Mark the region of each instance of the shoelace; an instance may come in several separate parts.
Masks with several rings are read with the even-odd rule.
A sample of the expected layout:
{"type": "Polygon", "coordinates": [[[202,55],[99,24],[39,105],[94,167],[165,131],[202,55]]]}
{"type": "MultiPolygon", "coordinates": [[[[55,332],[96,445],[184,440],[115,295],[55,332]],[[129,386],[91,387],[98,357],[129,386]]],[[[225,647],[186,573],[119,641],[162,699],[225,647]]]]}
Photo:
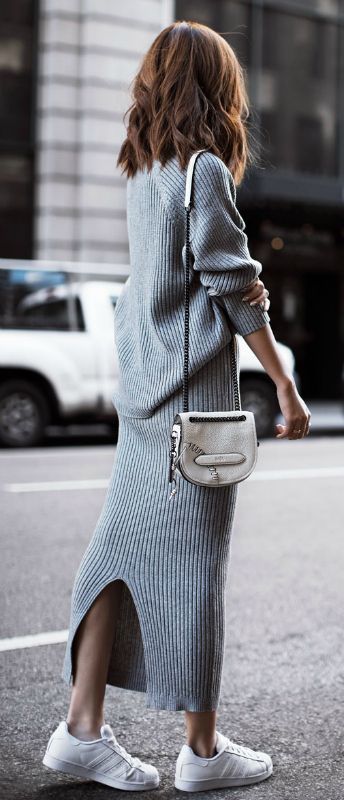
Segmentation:
{"type": "Polygon", "coordinates": [[[247,756],[255,758],[256,757],[256,753],[251,749],[247,747],[239,745],[235,743],[229,739],[227,739],[227,744],[225,748],[226,751],[231,751],[240,756],[247,756]]]}
{"type": "Polygon", "coordinates": [[[122,745],[120,745],[114,735],[110,737],[104,737],[105,741],[112,744],[114,748],[121,756],[127,760],[132,768],[143,766],[141,760],[137,757],[131,756],[122,745]]]}

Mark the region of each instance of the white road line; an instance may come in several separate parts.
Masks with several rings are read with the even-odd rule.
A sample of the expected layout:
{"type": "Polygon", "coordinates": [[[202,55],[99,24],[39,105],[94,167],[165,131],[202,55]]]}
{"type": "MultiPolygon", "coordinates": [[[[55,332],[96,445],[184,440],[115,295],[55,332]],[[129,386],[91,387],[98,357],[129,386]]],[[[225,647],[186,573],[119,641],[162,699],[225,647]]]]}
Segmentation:
{"type": "MultiPolygon", "coordinates": [[[[4,483],[0,488],[4,491],[13,493],[34,492],[66,491],[96,489],[106,489],[109,483],[109,479],[98,479],[54,481],[15,483],[4,483]]],[[[344,477],[344,466],[334,466],[329,467],[268,470],[258,470],[250,475],[248,481],[273,481],[304,478],[305,479],[339,477],[344,477]]]]}
{"type": "Polygon", "coordinates": [[[61,459],[72,456],[83,457],[92,454],[92,457],[96,456],[103,457],[108,454],[112,455],[112,448],[116,450],[116,443],[107,445],[87,446],[73,447],[69,446],[63,449],[60,447],[50,449],[28,448],[24,450],[20,448],[16,450],[12,449],[0,451],[0,465],[2,461],[12,461],[16,458],[21,461],[25,459],[50,458],[61,459]]]}
{"type": "Polygon", "coordinates": [[[14,483],[3,484],[1,488],[5,491],[14,493],[31,492],[43,492],[72,490],[103,489],[107,487],[110,479],[89,479],[87,480],[74,480],[54,481],[36,482],[14,483]]]}
{"type": "Polygon", "coordinates": [[[273,470],[258,470],[249,476],[248,480],[263,481],[308,478],[344,477],[344,466],[334,466],[332,467],[323,467],[287,469],[273,470]]]}
{"type": "Polygon", "coordinates": [[[56,644],[66,642],[68,637],[68,629],[65,630],[46,632],[36,634],[0,639],[0,651],[8,651],[20,649],[36,647],[41,645],[56,644]]]}

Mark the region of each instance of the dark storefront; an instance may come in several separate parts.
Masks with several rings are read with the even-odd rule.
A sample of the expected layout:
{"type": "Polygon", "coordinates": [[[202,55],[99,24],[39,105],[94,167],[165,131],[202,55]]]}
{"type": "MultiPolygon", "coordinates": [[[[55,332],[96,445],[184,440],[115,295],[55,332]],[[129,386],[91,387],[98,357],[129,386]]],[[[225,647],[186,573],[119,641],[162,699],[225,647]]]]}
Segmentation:
{"type": "Polygon", "coordinates": [[[344,356],[344,0],[275,0],[271,3],[260,0],[176,0],[175,18],[195,20],[208,24],[224,36],[237,53],[245,69],[251,105],[250,127],[260,159],[256,166],[249,169],[238,194],[238,207],[244,216],[251,254],[263,263],[263,280],[269,289],[271,302],[270,317],[276,338],[292,347],[301,379],[301,392],[307,398],[339,399],[341,391],[341,374],[344,356]]]}
{"type": "Polygon", "coordinates": [[[1,84],[0,107],[0,225],[1,257],[20,258],[32,258],[33,223],[33,200],[35,97],[35,72],[37,15],[35,0],[1,0],[0,9],[0,80],[1,84]]]}

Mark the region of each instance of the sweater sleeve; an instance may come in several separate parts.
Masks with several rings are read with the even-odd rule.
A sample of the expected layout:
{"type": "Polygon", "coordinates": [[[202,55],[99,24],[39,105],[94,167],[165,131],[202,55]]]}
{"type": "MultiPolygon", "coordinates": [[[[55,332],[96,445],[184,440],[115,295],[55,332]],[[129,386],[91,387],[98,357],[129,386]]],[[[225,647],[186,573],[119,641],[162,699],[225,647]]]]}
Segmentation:
{"type": "Polygon", "coordinates": [[[190,215],[190,236],[191,262],[194,270],[200,272],[200,281],[206,288],[210,296],[224,307],[235,330],[242,335],[248,334],[266,325],[270,320],[269,314],[258,305],[250,306],[248,301],[243,301],[244,289],[262,272],[262,264],[250,256],[244,222],[236,206],[236,188],[230,172],[222,160],[213,154],[207,152],[199,155],[195,163],[193,179],[193,202],[190,215]]]}

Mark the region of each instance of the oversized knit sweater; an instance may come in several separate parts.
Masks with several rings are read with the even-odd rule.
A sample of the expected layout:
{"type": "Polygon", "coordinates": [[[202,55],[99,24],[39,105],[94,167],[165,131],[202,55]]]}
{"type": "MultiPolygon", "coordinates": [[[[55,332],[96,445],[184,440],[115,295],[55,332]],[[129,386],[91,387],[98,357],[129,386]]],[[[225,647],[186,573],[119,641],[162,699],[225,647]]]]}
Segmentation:
{"type": "MultiPolygon", "coordinates": [[[[150,172],[146,167],[127,180],[127,220],[130,260],[130,274],[115,307],[115,342],[119,366],[119,385],[111,400],[117,411],[125,416],[150,417],[158,406],[183,385],[185,222],[184,202],[186,169],[181,170],[176,155],[163,166],[156,159],[150,172]]],[[[265,325],[271,320],[267,312],[242,300],[244,289],[262,272],[262,264],[251,257],[248,247],[244,221],[236,206],[236,187],[230,171],[219,157],[208,151],[200,154],[196,160],[193,179],[193,199],[190,217],[191,266],[190,271],[189,372],[190,377],[218,353],[231,339],[231,327],[243,337],[265,325]]]]}

